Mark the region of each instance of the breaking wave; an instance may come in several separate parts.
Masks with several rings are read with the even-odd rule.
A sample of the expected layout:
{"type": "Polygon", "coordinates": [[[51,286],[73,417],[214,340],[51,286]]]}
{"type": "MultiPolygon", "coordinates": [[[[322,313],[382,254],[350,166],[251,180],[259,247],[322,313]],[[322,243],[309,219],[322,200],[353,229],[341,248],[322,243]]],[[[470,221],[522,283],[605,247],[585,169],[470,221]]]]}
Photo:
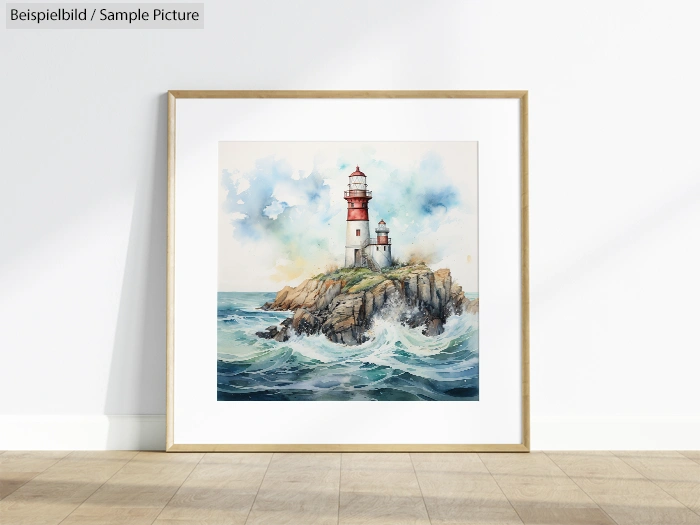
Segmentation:
{"type": "Polygon", "coordinates": [[[380,316],[375,317],[366,342],[356,346],[346,346],[331,342],[324,335],[294,336],[284,343],[260,338],[254,334],[291,316],[291,312],[276,312],[259,310],[260,305],[275,298],[275,293],[249,293],[219,292],[218,297],[218,361],[217,387],[219,400],[443,400],[479,400],[478,315],[466,314],[448,317],[444,333],[433,337],[425,337],[419,328],[412,329],[397,322],[401,311],[397,307],[385,309],[380,316]]]}

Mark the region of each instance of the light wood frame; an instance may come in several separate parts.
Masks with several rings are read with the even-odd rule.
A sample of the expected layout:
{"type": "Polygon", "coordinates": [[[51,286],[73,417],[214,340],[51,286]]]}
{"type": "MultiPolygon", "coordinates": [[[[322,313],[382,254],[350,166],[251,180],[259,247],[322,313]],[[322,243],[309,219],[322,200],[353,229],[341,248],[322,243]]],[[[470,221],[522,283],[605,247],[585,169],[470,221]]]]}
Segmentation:
{"type": "Polygon", "coordinates": [[[267,90],[263,91],[245,90],[236,91],[220,90],[170,90],[168,94],[168,191],[166,277],[166,451],[171,452],[386,452],[530,452],[529,317],[529,218],[528,195],[528,94],[527,90],[451,91],[336,91],[293,90],[287,91],[267,90]],[[500,99],[519,99],[520,105],[521,263],[521,323],[522,443],[514,444],[277,444],[174,444],[174,274],[175,182],[176,99],[208,99],[247,98],[288,98],[318,99],[331,98],[352,99],[375,98],[424,99],[437,98],[500,99]]]}

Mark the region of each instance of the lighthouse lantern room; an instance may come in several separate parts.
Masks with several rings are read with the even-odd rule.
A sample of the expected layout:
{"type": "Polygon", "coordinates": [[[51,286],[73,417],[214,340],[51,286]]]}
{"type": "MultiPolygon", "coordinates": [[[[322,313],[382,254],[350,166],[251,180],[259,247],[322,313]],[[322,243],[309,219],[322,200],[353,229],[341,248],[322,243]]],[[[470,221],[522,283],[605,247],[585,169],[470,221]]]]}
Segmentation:
{"type": "Polygon", "coordinates": [[[376,272],[382,268],[391,265],[391,241],[388,236],[389,231],[383,219],[375,230],[377,238],[370,238],[369,225],[368,203],[372,198],[372,192],[367,189],[366,175],[357,166],[355,171],[349,175],[348,190],[344,191],[344,198],[348,203],[348,209],[346,227],[345,267],[368,267],[376,272]]]}

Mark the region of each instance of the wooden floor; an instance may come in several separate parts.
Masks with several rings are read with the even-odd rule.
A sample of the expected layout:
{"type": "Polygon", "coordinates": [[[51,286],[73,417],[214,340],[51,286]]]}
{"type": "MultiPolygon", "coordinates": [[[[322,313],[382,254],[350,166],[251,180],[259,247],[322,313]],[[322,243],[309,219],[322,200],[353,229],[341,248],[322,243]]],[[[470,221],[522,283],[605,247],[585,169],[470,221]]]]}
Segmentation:
{"type": "Polygon", "coordinates": [[[369,454],[359,453],[337,454],[193,454],[145,452],[9,452],[0,452],[0,525],[29,524],[98,525],[102,524],[215,525],[418,524],[644,525],[669,525],[700,524],[700,452],[601,452],[506,454],[369,454]]]}

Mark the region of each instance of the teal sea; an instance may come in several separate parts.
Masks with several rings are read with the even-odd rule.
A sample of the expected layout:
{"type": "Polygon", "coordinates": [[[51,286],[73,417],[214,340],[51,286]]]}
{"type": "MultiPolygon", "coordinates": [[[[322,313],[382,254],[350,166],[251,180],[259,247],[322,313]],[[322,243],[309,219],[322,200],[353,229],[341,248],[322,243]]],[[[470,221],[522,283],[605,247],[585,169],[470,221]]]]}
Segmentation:
{"type": "Polygon", "coordinates": [[[333,343],[322,336],[295,336],[285,343],[259,338],[254,334],[291,316],[293,312],[276,312],[259,310],[261,305],[274,299],[275,293],[218,292],[218,320],[217,397],[219,401],[308,400],[355,400],[414,401],[423,400],[454,401],[479,400],[478,315],[465,314],[449,317],[443,334],[435,337],[422,336],[420,328],[414,329],[403,326],[388,311],[385,317],[375,317],[370,333],[370,340],[358,346],[346,346],[333,343]]]}

